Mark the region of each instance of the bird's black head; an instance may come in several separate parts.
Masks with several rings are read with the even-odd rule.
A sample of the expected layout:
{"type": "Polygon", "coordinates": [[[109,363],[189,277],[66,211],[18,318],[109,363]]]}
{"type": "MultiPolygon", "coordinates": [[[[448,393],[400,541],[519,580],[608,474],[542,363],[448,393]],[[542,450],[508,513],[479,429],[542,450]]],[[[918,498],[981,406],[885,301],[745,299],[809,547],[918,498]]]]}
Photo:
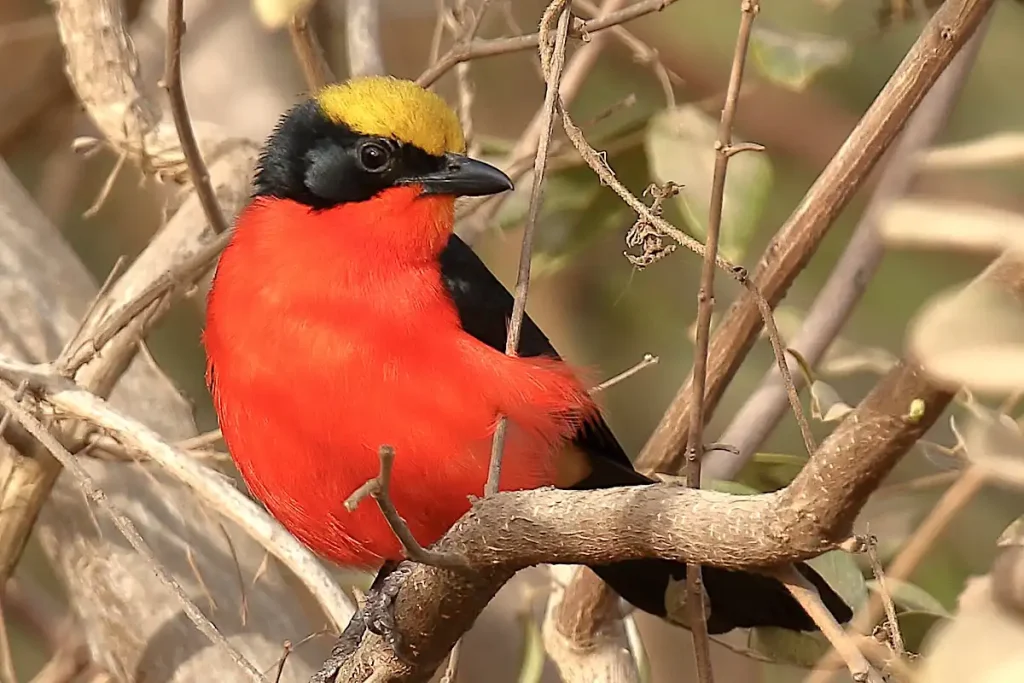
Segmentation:
{"type": "Polygon", "coordinates": [[[464,155],[464,138],[457,117],[439,96],[409,81],[372,76],[325,88],[315,97],[296,106],[283,116],[261,153],[255,181],[255,195],[295,200],[316,209],[326,209],[343,203],[364,201],[393,186],[420,186],[424,194],[463,196],[495,194],[512,188],[512,181],[499,169],[464,155]]]}

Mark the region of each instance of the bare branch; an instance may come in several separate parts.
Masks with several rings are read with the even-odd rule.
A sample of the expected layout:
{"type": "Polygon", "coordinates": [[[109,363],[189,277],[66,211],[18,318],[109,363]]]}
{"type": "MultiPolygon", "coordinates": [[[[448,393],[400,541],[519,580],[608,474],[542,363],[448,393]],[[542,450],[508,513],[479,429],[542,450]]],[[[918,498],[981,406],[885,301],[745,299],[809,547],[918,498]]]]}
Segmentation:
{"type": "MultiPolygon", "coordinates": [[[[714,309],[714,282],[729,159],[728,150],[732,143],[732,128],[737,109],[753,22],[760,9],[758,0],[744,0],[741,4],[741,18],[725,100],[718,128],[715,146],[716,155],[711,189],[707,235],[697,301],[696,337],[691,378],[692,392],[691,398],[690,429],[687,442],[685,475],[687,486],[699,488],[701,484],[701,460],[704,448],[703,437],[704,412],[703,403],[707,371],[707,358],[712,314],[714,309]]],[[[706,619],[705,594],[699,565],[688,565],[686,579],[686,603],[694,646],[698,677],[702,682],[710,683],[713,679],[706,619]]]]}
{"type": "MultiPolygon", "coordinates": [[[[829,228],[899,133],[930,87],[976,29],[993,4],[993,0],[948,0],[932,17],[911,49],[844,145],[824,170],[785,225],[778,231],[752,278],[770,306],[776,305],[797,275],[812,256],[829,228]]],[[[748,294],[733,304],[716,329],[710,347],[708,385],[705,400],[705,418],[711,415],[726,385],[753,344],[761,327],[763,311],[759,309],[756,298],[748,294]]],[[[688,383],[679,390],[638,460],[638,466],[647,470],[669,455],[671,470],[678,470],[684,459],[689,428],[692,388],[688,383]]]]}
{"type": "Polygon", "coordinates": [[[0,390],[0,405],[10,412],[15,420],[50,452],[74,478],[86,496],[106,511],[125,538],[139,555],[145,558],[151,569],[173,591],[189,620],[218,647],[226,652],[239,668],[245,671],[253,681],[262,682],[261,674],[238,650],[233,647],[189,598],[180,585],[166,570],[140,535],[133,522],[113,505],[96,485],[93,479],[53,435],[15,399],[13,393],[4,388],[0,390]]]}
{"type": "Polygon", "coordinates": [[[379,4],[378,0],[347,0],[346,11],[346,39],[350,77],[373,75],[384,75],[386,71],[380,45],[379,4]]]}
{"type": "Polygon", "coordinates": [[[870,665],[861,652],[856,642],[844,631],[821,600],[816,588],[793,567],[790,566],[776,572],[776,576],[781,580],[794,598],[804,609],[845,662],[854,681],[858,683],[883,683],[882,677],[870,665]]]}
{"type": "Polygon", "coordinates": [[[618,597],[614,592],[603,590],[605,583],[588,568],[580,568],[576,571],[570,566],[551,567],[555,586],[547,606],[542,632],[546,651],[555,663],[562,681],[566,683],[639,683],[640,679],[637,667],[627,647],[627,638],[623,624],[618,618],[618,597]]]}
{"type": "MultiPolygon", "coordinates": [[[[544,114],[542,134],[538,142],[534,166],[534,177],[527,221],[523,234],[519,266],[514,294],[514,301],[506,343],[505,353],[511,356],[517,355],[528,295],[534,235],[539,216],[543,193],[543,186],[555,116],[560,81],[564,64],[566,43],[571,15],[567,0],[554,0],[548,7],[541,21],[541,34],[546,38],[552,30],[552,24],[558,16],[554,47],[550,51],[542,50],[541,61],[547,84],[543,110],[544,114]]],[[[495,431],[484,496],[492,495],[498,491],[503,450],[507,428],[507,416],[501,416],[495,431]]]]}
{"type": "Polygon", "coordinates": [[[184,96],[181,74],[181,53],[182,39],[185,29],[183,14],[184,0],[168,0],[167,30],[165,60],[165,72],[162,84],[168,95],[171,113],[192,182],[210,225],[216,233],[227,233],[229,228],[227,221],[222,213],[210,180],[210,174],[199,148],[192,126],[184,96]]]}
{"type": "MultiPolygon", "coordinates": [[[[987,20],[953,60],[921,102],[918,111],[912,115],[890,154],[873,194],[846,248],[804,319],[800,332],[788,345],[799,352],[813,368],[844,325],[869,284],[885,252],[876,228],[880,213],[888,202],[904,194],[917,173],[918,152],[927,147],[943,128],[968,76],[987,29],[987,20]]],[[[719,440],[736,448],[735,454],[714,450],[706,453],[705,476],[713,479],[729,480],[736,475],[782,418],[787,408],[785,388],[778,370],[773,367],[766,373],[759,386],[735,415],[719,440]]]]}
{"type": "Polygon", "coordinates": [[[646,368],[659,362],[660,358],[649,353],[645,353],[641,360],[632,366],[612,377],[604,381],[589,390],[592,395],[605,390],[631,377],[646,368]]]}
{"type": "Polygon", "coordinates": [[[347,623],[353,611],[348,599],[311,553],[254,502],[215,472],[202,465],[186,453],[168,444],[149,428],[115,411],[102,399],[49,371],[48,367],[28,365],[0,356],[0,377],[26,379],[29,385],[42,393],[43,398],[61,413],[84,421],[103,430],[126,448],[142,454],[187,486],[212,509],[235,522],[299,577],[315,597],[338,629],[347,623]]]}

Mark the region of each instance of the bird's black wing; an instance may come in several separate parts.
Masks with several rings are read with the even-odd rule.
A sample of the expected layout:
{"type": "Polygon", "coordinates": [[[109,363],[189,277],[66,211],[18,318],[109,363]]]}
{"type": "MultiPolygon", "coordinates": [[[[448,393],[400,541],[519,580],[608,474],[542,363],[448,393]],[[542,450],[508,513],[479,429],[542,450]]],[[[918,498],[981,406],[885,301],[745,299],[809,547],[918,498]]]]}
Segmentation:
{"type": "MultiPolygon", "coordinates": [[[[463,329],[477,339],[504,353],[507,337],[507,327],[512,315],[513,297],[468,245],[455,234],[440,257],[443,281],[457,309],[463,329]]],[[[633,470],[631,462],[604,419],[599,416],[583,425],[575,436],[575,443],[594,458],[598,467],[604,459],[613,462],[618,470],[624,467],[633,470]]],[[[518,354],[525,357],[540,356],[559,357],[549,340],[528,315],[524,318],[518,354]]],[[[606,485],[622,485],[621,480],[606,485]]]]}
{"type": "MultiPolygon", "coordinates": [[[[709,633],[722,633],[737,628],[773,626],[802,631],[817,630],[813,622],[780,582],[767,576],[705,566],[702,573],[710,605],[707,621],[709,633]]],[[[440,257],[442,276],[446,287],[457,309],[463,329],[479,340],[500,351],[504,351],[508,326],[513,306],[513,297],[467,244],[454,234],[440,257]]],[[[637,607],[654,615],[672,620],[672,611],[665,601],[673,585],[685,579],[687,565],[660,559],[640,559],[590,567],[622,597],[637,607]]],[[[599,416],[580,428],[573,441],[590,457],[591,473],[572,488],[588,489],[647,484],[652,480],[635,471],[628,457],[603,419],[599,416]]],[[[840,596],[808,565],[799,562],[797,569],[816,586],[826,605],[839,621],[847,622],[853,613],[840,596]]],[[[519,351],[522,356],[559,356],[548,339],[527,315],[523,324],[519,351]]]]}

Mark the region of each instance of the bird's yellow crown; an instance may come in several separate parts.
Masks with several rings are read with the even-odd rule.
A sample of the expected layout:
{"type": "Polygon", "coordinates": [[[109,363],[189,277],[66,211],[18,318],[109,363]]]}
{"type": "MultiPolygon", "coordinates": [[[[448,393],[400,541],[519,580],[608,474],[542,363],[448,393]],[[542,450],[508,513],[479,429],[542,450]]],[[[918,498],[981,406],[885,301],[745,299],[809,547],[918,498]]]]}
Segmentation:
{"type": "Polygon", "coordinates": [[[323,113],[333,122],[344,124],[362,135],[387,137],[418,147],[431,155],[440,156],[447,152],[465,153],[465,141],[461,125],[456,114],[441,97],[411,81],[388,77],[371,76],[352,79],[342,84],[330,85],[321,90],[316,99],[323,113]]]}

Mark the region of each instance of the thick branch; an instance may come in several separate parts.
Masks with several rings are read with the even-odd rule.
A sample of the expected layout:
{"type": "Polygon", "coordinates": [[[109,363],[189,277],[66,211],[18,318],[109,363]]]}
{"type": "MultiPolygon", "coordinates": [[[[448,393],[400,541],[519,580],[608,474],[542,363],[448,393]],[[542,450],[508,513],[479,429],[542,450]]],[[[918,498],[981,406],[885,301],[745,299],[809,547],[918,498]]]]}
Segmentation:
{"type": "Polygon", "coordinates": [[[461,552],[480,572],[476,577],[418,565],[397,599],[398,624],[413,657],[402,663],[379,639],[366,639],[355,656],[345,663],[340,680],[363,680],[374,672],[378,681],[421,681],[427,679],[501,584],[520,568],[539,563],[598,563],[650,556],[736,568],[782,564],[809,558],[837,545],[848,536],[855,517],[870,494],[906,450],[932,425],[949,396],[929,385],[916,367],[901,364],[892,370],[812,456],[808,464],[788,488],[776,493],[742,497],[665,485],[589,491],[540,490],[501,494],[482,500],[438,543],[437,550],[461,552]],[[923,402],[923,414],[911,414],[908,396],[923,402]]]}

